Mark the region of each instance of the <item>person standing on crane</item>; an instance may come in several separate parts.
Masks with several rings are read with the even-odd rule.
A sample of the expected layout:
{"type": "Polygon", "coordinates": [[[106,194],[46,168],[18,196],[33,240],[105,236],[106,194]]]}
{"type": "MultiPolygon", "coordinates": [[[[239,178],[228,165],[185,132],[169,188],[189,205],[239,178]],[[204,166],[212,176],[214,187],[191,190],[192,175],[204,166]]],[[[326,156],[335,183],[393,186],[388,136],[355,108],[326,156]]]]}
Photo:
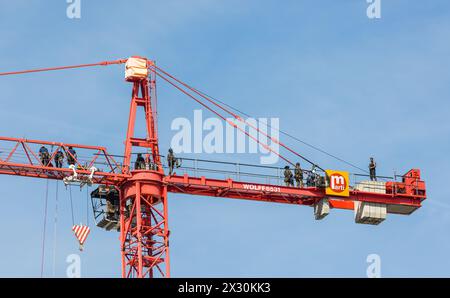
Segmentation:
{"type": "Polygon", "coordinates": [[[145,164],[145,160],[141,153],[138,153],[137,156],[135,164],[135,170],[144,170],[146,168],[145,164]]]}
{"type": "Polygon", "coordinates": [[[158,169],[158,167],[154,160],[153,161],[152,156],[149,156],[149,166],[150,170],[157,171],[158,169]]]}
{"type": "Polygon", "coordinates": [[[118,210],[119,212],[119,204],[118,199],[117,201],[118,196],[117,192],[112,188],[110,188],[109,193],[110,194],[106,196],[106,209],[105,211],[106,215],[106,219],[112,221],[118,221],[119,217],[118,210]],[[113,194],[116,193],[116,195],[113,194]]]}
{"type": "Polygon", "coordinates": [[[57,150],[54,157],[55,161],[55,164],[57,168],[62,168],[63,163],[64,159],[64,155],[58,148],[57,150]]]}
{"type": "Polygon", "coordinates": [[[286,185],[286,186],[291,187],[289,186],[294,186],[293,177],[292,171],[290,170],[289,166],[285,166],[284,175],[284,181],[286,185]]]}
{"type": "Polygon", "coordinates": [[[294,177],[298,188],[299,187],[303,187],[303,172],[300,166],[300,164],[298,161],[295,166],[294,177]]]}
{"type": "Polygon", "coordinates": [[[154,171],[158,171],[158,167],[157,163],[156,163],[154,158],[151,156],[153,155],[149,155],[148,160],[150,170],[154,171]]]}
{"type": "Polygon", "coordinates": [[[312,187],[312,186],[316,186],[317,175],[316,172],[316,167],[317,166],[313,165],[311,171],[309,171],[307,179],[307,186],[312,187]]]}
{"type": "Polygon", "coordinates": [[[49,166],[50,157],[48,149],[44,146],[42,146],[39,150],[39,155],[41,162],[44,166],[49,166]]]}
{"type": "Polygon", "coordinates": [[[75,165],[76,160],[77,158],[77,154],[75,150],[74,150],[72,146],[69,146],[69,147],[66,154],[67,157],[67,161],[70,167],[70,165],[75,165]]]}
{"type": "Polygon", "coordinates": [[[375,162],[373,157],[371,157],[370,160],[369,168],[370,176],[370,180],[373,181],[377,181],[376,174],[376,162],[375,162]]]}
{"type": "Polygon", "coordinates": [[[176,166],[177,160],[174,155],[173,150],[171,147],[168,152],[167,160],[169,168],[169,176],[173,174],[174,167],[176,166]]]}

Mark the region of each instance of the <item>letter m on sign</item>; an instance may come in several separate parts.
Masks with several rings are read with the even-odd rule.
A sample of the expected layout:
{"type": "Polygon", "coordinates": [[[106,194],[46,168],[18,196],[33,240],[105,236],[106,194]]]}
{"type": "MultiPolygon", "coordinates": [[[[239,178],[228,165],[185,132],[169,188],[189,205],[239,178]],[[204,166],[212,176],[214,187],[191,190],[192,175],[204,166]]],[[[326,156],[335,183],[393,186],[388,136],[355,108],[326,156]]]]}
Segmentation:
{"type": "Polygon", "coordinates": [[[348,197],[349,195],[349,173],[347,172],[342,171],[326,170],[326,172],[328,183],[326,190],[326,194],[332,196],[348,197]]]}

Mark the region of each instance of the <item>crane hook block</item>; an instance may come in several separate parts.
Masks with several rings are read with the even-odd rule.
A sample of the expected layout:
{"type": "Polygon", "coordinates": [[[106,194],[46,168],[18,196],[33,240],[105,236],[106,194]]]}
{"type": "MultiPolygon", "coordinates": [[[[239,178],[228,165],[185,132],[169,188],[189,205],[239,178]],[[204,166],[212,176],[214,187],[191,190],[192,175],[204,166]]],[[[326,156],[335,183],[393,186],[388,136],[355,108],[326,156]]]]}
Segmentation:
{"type": "Polygon", "coordinates": [[[148,60],[144,58],[138,57],[130,57],[127,61],[125,65],[125,78],[126,80],[131,82],[135,81],[139,81],[146,78],[147,77],[149,73],[148,66],[148,60]]]}
{"type": "Polygon", "coordinates": [[[74,232],[75,236],[79,242],[79,248],[81,252],[83,249],[84,244],[90,232],[90,228],[89,227],[82,224],[78,225],[74,225],[72,228],[73,232],[74,232]]]}

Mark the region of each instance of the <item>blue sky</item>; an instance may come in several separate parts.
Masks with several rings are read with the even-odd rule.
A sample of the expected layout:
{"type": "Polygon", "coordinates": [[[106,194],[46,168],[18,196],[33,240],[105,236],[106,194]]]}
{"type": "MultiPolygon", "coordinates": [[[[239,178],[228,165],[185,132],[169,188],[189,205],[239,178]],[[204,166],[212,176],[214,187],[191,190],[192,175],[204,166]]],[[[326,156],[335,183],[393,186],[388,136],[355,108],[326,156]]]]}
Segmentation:
{"type": "MultiPolygon", "coordinates": [[[[291,1],[248,0],[136,1],[82,1],[81,19],[73,20],[66,17],[66,1],[2,0],[0,4],[0,71],[96,62],[140,55],[153,59],[163,68],[196,87],[256,117],[279,117],[281,129],[363,167],[367,166],[369,155],[377,159],[380,174],[391,175],[394,169],[400,173],[419,167],[427,184],[429,198],[413,216],[391,216],[379,226],[355,225],[352,212],[334,211],[323,221],[314,221],[311,208],[202,197],[171,195],[169,205],[172,275],[176,277],[347,277],[365,277],[368,254],[380,254],[382,277],[450,276],[448,227],[450,223],[450,192],[447,188],[447,177],[450,124],[448,119],[450,86],[450,4],[443,0],[424,1],[382,0],[382,19],[372,21],[366,17],[366,0],[333,1],[329,0],[291,1]]],[[[0,78],[0,135],[105,146],[113,153],[122,154],[128,113],[130,85],[124,82],[122,65],[97,68],[5,77],[0,78]]],[[[0,276],[40,276],[42,230],[46,182],[25,178],[1,176],[0,193],[3,204],[3,243],[0,247],[0,276]]],[[[83,277],[112,277],[121,275],[118,234],[93,228],[81,257],[83,277]]],[[[193,118],[193,110],[198,107],[160,81],[159,92],[159,128],[161,150],[165,152],[174,133],[169,127],[175,117],[193,118]]],[[[60,184],[55,265],[56,276],[65,276],[67,254],[79,252],[72,232],[68,194],[60,184]]],[[[52,276],[55,196],[55,182],[51,181],[44,276],[52,276]]],[[[335,160],[288,139],[283,140],[292,147],[327,168],[353,170],[335,160]]],[[[85,221],[86,192],[74,191],[76,221],[85,221]]],[[[200,154],[198,158],[225,159],[254,162],[258,156],[215,156],[200,154]]]]}

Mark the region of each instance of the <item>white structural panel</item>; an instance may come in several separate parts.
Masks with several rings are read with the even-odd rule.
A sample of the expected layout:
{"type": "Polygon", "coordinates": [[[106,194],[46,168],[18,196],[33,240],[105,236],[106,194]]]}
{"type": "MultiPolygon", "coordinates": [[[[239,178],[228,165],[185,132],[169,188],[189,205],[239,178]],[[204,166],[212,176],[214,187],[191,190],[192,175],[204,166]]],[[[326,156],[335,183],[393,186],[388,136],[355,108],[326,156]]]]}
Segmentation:
{"type": "MultiPolygon", "coordinates": [[[[366,202],[355,202],[354,207],[355,221],[356,223],[365,224],[377,225],[386,219],[387,213],[387,205],[385,204],[366,202]]],[[[385,182],[379,181],[363,181],[356,184],[354,188],[360,191],[379,193],[386,193],[385,182]]]]}

